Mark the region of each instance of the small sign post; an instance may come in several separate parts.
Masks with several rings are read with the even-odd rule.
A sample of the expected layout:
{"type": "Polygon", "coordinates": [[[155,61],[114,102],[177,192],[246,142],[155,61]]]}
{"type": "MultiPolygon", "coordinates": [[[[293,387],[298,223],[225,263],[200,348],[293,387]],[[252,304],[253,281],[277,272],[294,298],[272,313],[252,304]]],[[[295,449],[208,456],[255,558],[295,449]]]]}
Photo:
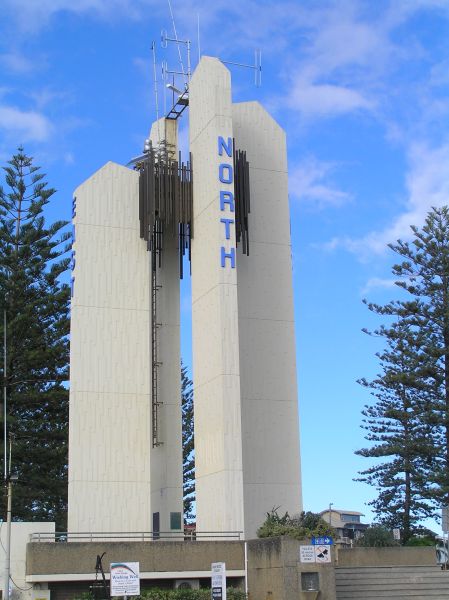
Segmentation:
{"type": "Polygon", "coordinates": [[[211,596],[212,600],[226,600],[226,568],[225,563],[221,562],[216,563],[211,563],[211,596]]]}
{"type": "Polygon", "coordinates": [[[122,596],[126,599],[127,596],[136,596],[140,595],[140,583],[139,562],[126,562],[121,563],[110,563],[110,593],[111,597],[116,596],[122,596]]]}

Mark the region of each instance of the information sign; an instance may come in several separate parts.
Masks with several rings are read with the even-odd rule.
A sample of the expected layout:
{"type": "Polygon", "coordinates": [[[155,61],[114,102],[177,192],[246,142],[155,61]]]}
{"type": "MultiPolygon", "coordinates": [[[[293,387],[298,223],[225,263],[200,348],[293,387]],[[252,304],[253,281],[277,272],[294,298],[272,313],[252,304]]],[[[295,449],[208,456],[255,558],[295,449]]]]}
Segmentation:
{"type": "Polygon", "coordinates": [[[140,583],[139,562],[130,562],[126,563],[110,563],[110,592],[111,596],[136,596],[140,595],[140,583]]]}
{"type": "Polygon", "coordinates": [[[315,546],[311,545],[300,545],[300,562],[303,563],[314,563],[315,561],[315,546]]]}
{"type": "Polygon", "coordinates": [[[211,563],[211,588],[212,600],[226,600],[226,568],[225,563],[221,562],[216,563],[211,563]]]}
{"type": "Polygon", "coordinates": [[[333,538],[330,536],[324,536],[320,537],[312,537],[311,542],[314,545],[332,545],[333,543],[333,538]]]}
{"type": "Polygon", "coordinates": [[[314,546],[315,550],[315,559],[317,563],[330,563],[331,561],[331,546],[329,545],[316,545],[314,546]]]}

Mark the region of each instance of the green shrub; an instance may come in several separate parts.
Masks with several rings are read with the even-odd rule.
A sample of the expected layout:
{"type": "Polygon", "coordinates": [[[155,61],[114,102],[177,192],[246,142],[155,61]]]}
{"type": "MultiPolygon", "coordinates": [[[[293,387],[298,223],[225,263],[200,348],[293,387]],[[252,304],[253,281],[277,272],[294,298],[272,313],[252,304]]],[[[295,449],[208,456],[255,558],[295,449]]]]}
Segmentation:
{"type": "Polygon", "coordinates": [[[365,529],[363,536],[356,541],[356,546],[367,547],[387,547],[398,546],[401,544],[396,540],[395,540],[391,531],[382,525],[374,525],[365,529]]]}
{"type": "Polygon", "coordinates": [[[286,536],[299,540],[310,538],[314,536],[320,537],[323,536],[335,536],[335,530],[318,514],[308,511],[292,517],[286,512],[283,516],[278,515],[277,509],[273,509],[268,513],[265,521],[258,530],[257,534],[259,538],[286,536]]]}
{"type": "MultiPolygon", "coordinates": [[[[151,589],[143,590],[140,596],[129,597],[129,600],[211,600],[211,590],[209,589],[192,590],[186,589],[167,589],[149,588],[151,589]]],[[[246,595],[243,591],[231,587],[227,589],[227,600],[246,600],[246,595]]],[[[93,596],[90,592],[86,592],[79,595],[75,600],[94,600],[93,596]]]]}
{"type": "MultiPolygon", "coordinates": [[[[181,589],[176,590],[170,589],[162,590],[160,589],[153,588],[143,591],[140,597],[136,598],[136,600],[211,600],[211,589],[206,589],[195,590],[181,589]]],[[[227,588],[227,600],[246,600],[246,594],[242,591],[235,588],[227,588]]]]}
{"type": "Polygon", "coordinates": [[[435,546],[435,539],[434,539],[430,537],[412,537],[403,545],[407,546],[416,547],[435,546]]]}

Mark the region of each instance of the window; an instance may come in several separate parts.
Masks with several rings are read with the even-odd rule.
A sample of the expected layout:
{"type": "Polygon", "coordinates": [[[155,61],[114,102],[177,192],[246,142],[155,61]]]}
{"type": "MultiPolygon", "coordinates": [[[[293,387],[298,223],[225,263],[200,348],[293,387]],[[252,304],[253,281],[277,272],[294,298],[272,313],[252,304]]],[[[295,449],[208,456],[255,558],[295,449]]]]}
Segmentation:
{"type": "Polygon", "coordinates": [[[319,591],[319,574],[316,572],[301,572],[301,587],[302,591],[319,591]]]}
{"type": "Polygon", "coordinates": [[[180,530],[181,528],[181,513],[179,512],[170,512],[170,529],[173,530],[180,530]]]}
{"type": "Polygon", "coordinates": [[[360,517],[359,515],[347,514],[342,513],[340,518],[341,518],[342,521],[348,523],[348,522],[353,523],[360,523],[360,517]]]}

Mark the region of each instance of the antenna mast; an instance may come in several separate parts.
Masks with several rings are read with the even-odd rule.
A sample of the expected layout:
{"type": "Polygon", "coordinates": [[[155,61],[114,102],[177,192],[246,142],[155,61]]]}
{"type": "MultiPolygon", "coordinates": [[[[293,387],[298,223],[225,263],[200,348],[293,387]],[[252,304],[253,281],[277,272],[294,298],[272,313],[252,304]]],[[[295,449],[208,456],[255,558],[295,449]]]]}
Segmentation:
{"type": "Polygon", "coordinates": [[[179,60],[181,68],[181,71],[185,81],[184,82],[186,86],[190,80],[191,73],[190,64],[190,40],[183,41],[178,39],[174,16],[170,0],[167,0],[171,16],[174,35],[175,36],[174,40],[166,37],[167,40],[176,42],[178,51],[179,60]],[[180,43],[185,43],[187,46],[187,79],[185,72],[181,52],[180,43]]]}
{"type": "Polygon", "coordinates": [[[156,118],[158,131],[158,142],[162,141],[161,140],[160,129],[159,119],[158,96],[157,82],[156,59],[156,54],[155,43],[153,40],[152,44],[153,66],[154,87],[155,101],[156,118]]]}

